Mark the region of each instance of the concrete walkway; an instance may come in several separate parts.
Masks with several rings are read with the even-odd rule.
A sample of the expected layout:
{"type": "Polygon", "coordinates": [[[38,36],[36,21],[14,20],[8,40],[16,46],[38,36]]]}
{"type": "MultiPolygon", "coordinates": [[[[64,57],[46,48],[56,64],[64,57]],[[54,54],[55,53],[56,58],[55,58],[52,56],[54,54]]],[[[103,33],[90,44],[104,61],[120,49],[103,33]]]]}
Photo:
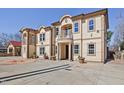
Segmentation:
{"type": "Polygon", "coordinates": [[[72,67],[64,69],[63,69],[50,72],[36,75],[31,76],[19,79],[17,79],[1,83],[0,84],[2,85],[6,84],[19,85],[39,85],[73,85],[71,84],[75,85],[79,84],[88,85],[105,85],[122,84],[123,86],[124,82],[124,65],[123,63],[119,64],[115,63],[114,62],[105,64],[99,63],[91,63],[81,64],[76,61],[68,62],[70,61],[58,61],[40,60],[36,62],[34,62],[26,64],[8,65],[0,65],[0,77],[16,74],[32,71],[47,68],[52,67],[59,66],[63,65],[68,64],[72,67]]]}

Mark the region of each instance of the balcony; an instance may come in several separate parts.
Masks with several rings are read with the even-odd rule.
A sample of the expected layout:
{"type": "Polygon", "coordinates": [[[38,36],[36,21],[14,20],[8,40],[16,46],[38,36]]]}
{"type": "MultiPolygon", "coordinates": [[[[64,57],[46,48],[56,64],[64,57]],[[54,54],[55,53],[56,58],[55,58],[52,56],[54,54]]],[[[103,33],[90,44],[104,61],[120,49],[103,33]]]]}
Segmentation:
{"type": "Polygon", "coordinates": [[[58,34],[57,38],[56,36],[56,41],[59,42],[68,42],[72,41],[73,35],[72,36],[72,31],[70,30],[61,30],[60,34],[58,34]]]}

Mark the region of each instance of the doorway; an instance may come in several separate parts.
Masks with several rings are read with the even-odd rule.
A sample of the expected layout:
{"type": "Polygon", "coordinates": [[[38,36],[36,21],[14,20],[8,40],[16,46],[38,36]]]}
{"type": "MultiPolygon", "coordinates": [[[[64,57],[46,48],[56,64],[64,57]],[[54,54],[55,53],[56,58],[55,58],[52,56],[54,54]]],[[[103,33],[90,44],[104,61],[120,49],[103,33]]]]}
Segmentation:
{"type": "Polygon", "coordinates": [[[66,51],[65,49],[66,53],[66,57],[65,55],[66,59],[68,59],[69,52],[69,48],[67,44],[66,46],[66,51]]]}

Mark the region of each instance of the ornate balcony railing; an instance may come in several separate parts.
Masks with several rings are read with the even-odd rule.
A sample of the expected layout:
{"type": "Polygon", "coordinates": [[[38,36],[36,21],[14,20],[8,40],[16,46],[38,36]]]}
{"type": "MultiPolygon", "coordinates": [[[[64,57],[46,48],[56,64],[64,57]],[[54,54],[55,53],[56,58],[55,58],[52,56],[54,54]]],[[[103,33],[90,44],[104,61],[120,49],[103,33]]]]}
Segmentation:
{"type": "Polygon", "coordinates": [[[60,40],[72,39],[73,37],[72,32],[73,31],[69,30],[64,31],[66,30],[62,30],[60,34],[58,34],[57,38],[55,39],[60,40]]]}

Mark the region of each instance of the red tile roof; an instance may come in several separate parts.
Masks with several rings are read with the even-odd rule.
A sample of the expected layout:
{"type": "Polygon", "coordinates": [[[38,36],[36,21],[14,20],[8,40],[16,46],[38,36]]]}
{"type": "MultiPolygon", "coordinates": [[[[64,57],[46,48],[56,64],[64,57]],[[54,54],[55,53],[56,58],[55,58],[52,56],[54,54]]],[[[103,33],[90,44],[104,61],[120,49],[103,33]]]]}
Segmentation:
{"type": "Polygon", "coordinates": [[[16,47],[19,46],[21,46],[21,42],[15,41],[10,41],[11,44],[16,47]]]}

